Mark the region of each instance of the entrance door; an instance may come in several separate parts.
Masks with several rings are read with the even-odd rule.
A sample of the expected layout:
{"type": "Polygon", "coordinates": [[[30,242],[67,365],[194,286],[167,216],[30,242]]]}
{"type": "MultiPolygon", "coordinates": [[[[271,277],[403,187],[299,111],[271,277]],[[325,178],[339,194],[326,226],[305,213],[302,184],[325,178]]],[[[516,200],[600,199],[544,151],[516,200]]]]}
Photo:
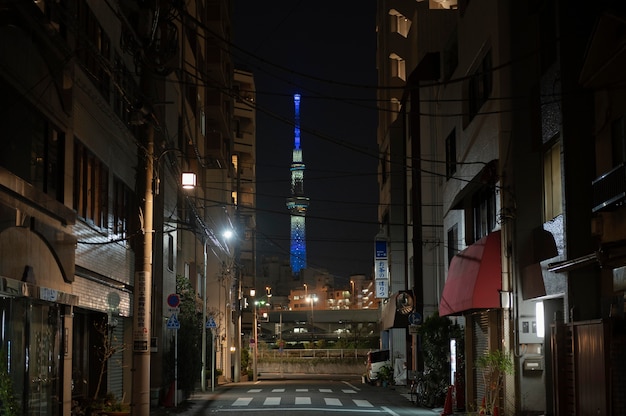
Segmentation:
{"type": "Polygon", "coordinates": [[[34,416],[39,415],[49,415],[54,416],[59,414],[59,398],[61,384],[59,367],[60,349],[60,332],[61,325],[59,308],[55,305],[31,303],[28,312],[27,324],[30,328],[26,329],[28,334],[25,367],[25,372],[28,378],[29,388],[26,414],[34,416]]]}

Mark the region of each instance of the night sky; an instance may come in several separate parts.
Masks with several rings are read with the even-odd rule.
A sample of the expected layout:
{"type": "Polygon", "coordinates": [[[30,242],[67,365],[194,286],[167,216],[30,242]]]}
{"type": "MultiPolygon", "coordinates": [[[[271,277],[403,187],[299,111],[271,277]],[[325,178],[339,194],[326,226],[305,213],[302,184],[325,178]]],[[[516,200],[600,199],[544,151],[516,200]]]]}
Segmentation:
{"type": "Polygon", "coordinates": [[[376,65],[375,0],[298,1],[288,0],[261,2],[254,0],[235,0],[233,22],[233,53],[237,68],[254,72],[257,95],[257,257],[275,256],[289,258],[290,221],[285,202],[290,193],[290,167],[294,142],[294,116],[293,93],[300,93],[302,97],[300,109],[301,145],[305,165],[304,192],[311,200],[306,218],[307,255],[308,268],[326,270],[337,277],[346,278],[353,274],[364,274],[369,277],[372,272],[374,237],[378,231],[377,216],[378,187],[377,183],[376,106],[376,65]]]}

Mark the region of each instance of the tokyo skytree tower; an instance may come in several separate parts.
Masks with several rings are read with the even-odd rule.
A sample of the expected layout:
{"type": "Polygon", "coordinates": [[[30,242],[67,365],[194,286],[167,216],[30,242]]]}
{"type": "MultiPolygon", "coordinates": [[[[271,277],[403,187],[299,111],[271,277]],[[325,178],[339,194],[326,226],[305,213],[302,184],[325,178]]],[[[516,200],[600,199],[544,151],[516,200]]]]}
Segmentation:
{"type": "Polygon", "coordinates": [[[291,172],[291,195],[287,200],[286,205],[290,212],[291,226],[290,261],[291,268],[293,276],[299,276],[301,271],[307,267],[306,252],[305,223],[306,212],[309,204],[309,198],[304,196],[304,173],[305,167],[302,157],[302,151],[300,147],[300,94],[294,94],[295,119],[294,138],[294,147],[292,155],[291,172]]]}

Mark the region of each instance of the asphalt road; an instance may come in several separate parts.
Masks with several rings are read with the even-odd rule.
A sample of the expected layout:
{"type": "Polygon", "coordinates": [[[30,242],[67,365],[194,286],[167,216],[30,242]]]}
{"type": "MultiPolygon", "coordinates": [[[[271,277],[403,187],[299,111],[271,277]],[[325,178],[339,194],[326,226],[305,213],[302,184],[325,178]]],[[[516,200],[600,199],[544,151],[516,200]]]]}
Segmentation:
{"type": "Polygon", "coordinates": [[[313,376],[286,376],[267,376],[256,382],[231,383],[217,387],[214,392],[198,393],[191,397],[182,413],[174,409],[162,409],[161,413],[151,412],[155,416],[171,414],[189,416],[221,414],[234,416],[244,413],[251,416],[283,415],[316,416],[322,412],[328,416],[349,414],[362,415],[386,415],[391,416],[440,415],[443,409],[422,409],[415,406],[409,399],[408,388],[404,386],[379,387],[361,383],[360,379],[353,376],[321,375],[313,376]]]}

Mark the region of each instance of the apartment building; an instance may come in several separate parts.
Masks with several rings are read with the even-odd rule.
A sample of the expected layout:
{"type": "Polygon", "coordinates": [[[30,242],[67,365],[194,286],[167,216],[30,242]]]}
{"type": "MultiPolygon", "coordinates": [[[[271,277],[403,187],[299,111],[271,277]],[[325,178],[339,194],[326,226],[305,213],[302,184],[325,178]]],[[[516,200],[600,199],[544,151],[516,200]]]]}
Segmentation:
{"type": "MultiPolygon", "coordinates": [[[[50,1],[1,1],[0,51],[0,76],[3,128],[0,167],[2,226],[0,232],[0,306],[6,319],[0,346],[10,360],[11,376],[24,413],[69,414],[73,401],[95,395],[100,364],[94,345],[102,343],[96,326],[104,324],[108,335],[125,346],[109,360],[101,389],[133,403],[135,413],[148,415],[149,405],[157,403],[169,381],[164,358],[170,353],[175,326],[167,325],[172,314],[166,301],[176,290],[176,276],[186,276],[218,324],[216,329],[231,346],[237,332],[230,317],[237,308],[240,263],[235,261],[241,239],[228,242],[221,234],[225,228],[237,229],[238,199],[252,207],[249,187],[239,186],[253,173],[254,151],[247,154],[233,144],[233,68],[228,51],[230,34],[230,1],[162,2],[156,6],[137,1],[118,3],[84,0],[50,1]],[[193,172],[197,179],[194,189],[183,189],[181,175],[193,172]],[[207,296],[207,287],[215,282],[219,289],[207,296]],[[246,157],[237,165],[232,157],[235,152],[246,157]]],[[[220,368],[230,368],[230,353],[217,360],[220,368]]]]}
{"type": "MultiPolygon", "coordinates": [[[[412,289],[414,310],[426,317],[436,311],[464,327],[465,364],[460,385],[464,390],[465,406],[477,408],[487,391],[475,361],[489,351],[500,350],[511,356],[515,373],[506,376],[496,405],[507,414],[618,414],[623,411],[623,361],[617,353],[624,341],[623,248],[624,225],[622,220],[623,162],[622,100],[618,99],[622,81],[623,7],[617,2],[600,2],[590,7],[559,1],[520,2],[476,0],[460,2],[443,11],[441,2],[379,2],[379,65],[382,105],[379,125],[381,205],[379,217],[389,240],[391,295],[382,319],[388,313],[400,314],[399,290],[412,289]],[[393,87],[402,87],[401,74],[407,78],[401,98],[393,87]],[[444,13],[453,20],[436,21],[444,13]]],[[[408,337],[405,321],[396,319],[400,324],[389,329],[390,344],[413,344],[413,368],[420,368],[416,340],[408,337]]]]}

